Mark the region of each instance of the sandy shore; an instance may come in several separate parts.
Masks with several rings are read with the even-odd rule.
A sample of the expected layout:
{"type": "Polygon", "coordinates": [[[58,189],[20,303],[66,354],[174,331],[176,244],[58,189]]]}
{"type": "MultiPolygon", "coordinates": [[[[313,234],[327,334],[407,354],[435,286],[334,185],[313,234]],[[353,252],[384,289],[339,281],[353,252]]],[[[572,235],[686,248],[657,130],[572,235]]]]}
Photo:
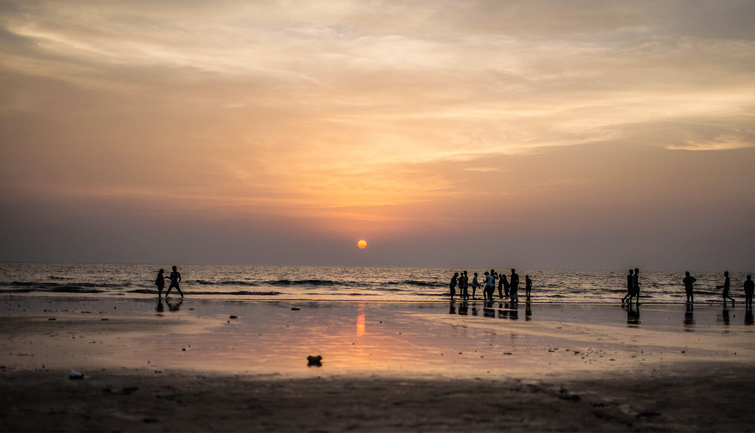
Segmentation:
{"type": "Polygon", "coordinates": [[[536,431],[751,431],[755,425],[755,412],[750,409],[755,393],[755,328],[746,310],[707,306],[688,311],[684,305],[643,305],[637,310],[605,305],[521,305],[515,310],[505,303],[435,304],[412,303],[386,304],[352,302],[227,302],[192,300],[160,306],[154,300],[3,298],[0,308],[0,427],[4,431],[399,431],[521,430],[536,431]],[[307,355],[323,355],[322,367],[307,366],[307,355]],[[85,379],[69,380],[71,370],[83,373],[85,379]]]}

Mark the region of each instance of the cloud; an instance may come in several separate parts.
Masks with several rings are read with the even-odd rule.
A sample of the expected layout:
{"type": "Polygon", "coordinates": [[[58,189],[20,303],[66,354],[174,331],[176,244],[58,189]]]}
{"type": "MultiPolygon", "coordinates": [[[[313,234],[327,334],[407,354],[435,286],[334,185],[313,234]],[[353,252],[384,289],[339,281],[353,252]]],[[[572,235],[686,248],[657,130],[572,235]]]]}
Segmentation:
{"type": "Polygon", "coordinates": [[[749,148],[755,147],[755,142],[751,141],[745,141],[741,135],[725,134],[727,135],[720,135],[709,141],[688,141],[682,144],[676,145],[668,145],[666,149],[673,150],[700,151],[716,151],[749,148]]]}

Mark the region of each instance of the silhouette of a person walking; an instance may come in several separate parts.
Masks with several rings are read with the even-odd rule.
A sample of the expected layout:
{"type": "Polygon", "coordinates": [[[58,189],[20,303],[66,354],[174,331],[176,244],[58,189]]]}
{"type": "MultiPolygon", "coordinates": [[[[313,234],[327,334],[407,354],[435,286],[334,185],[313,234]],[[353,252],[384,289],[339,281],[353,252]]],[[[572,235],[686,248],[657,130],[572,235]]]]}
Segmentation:
{"type": "Polygon", "coordinates": [[[629,269],[629,272],[627,276],[627,293],[625,296],[622,300],[622,306],[627,300],[628,298],[630,304],[633,294],[634,279],[633,274],[634,273],[633,269],[629,269]]]}
{"type": "Polygon", "coordinates": [[[167,298],[171,290],[175,288],[183,299],[184,295],[180,289],[179,284],[181,280],[181,274],[177,270],[177,266],[172,266],[172,271],[170,275],[170,284],[165,296],[167,298]]]}
{"type": "Polygon", "coordinates": [[[724,284],[722,285],[716,286],[717,289],[723,289],[722,295],[724,303],[725,306],[726,304],[726,300],[729,299],[732,301],[732,306],[736,305],[735,304],[735,300],[729,296],[730,284],[729,272],[725,271],[724,275],[725,277],[724,284]]]}

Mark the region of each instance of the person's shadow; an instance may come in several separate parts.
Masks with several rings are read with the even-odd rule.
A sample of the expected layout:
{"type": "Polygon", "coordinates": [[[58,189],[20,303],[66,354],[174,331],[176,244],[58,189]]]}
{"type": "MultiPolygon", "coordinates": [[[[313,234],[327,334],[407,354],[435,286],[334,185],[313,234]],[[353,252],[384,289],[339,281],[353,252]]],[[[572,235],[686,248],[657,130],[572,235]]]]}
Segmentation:
{"type": "Polygon", "coordinates": [[[729,310],[725,301],[724,300],[724,304],[722,312],[722,317],[723,323],[727,326],[731,325],[730,324],[730,317],[729,310]]]}
{"type": "Polygon", "coordinates": [[[509,318],[512,320],[518,320],[519,316],[518,315],[518,310],[519,306],[518,302],[515,301],[510,304],[511,309],[509,313],[509,318]]]}
{"type": "Polygon", "coordinates": [[[691,327],[695,324],[694,315],[694,305],[691,303],[687,303],[684,318],[684,325],[687,327],[691,327]]]}
{"type": "Polygon", "coordinates": [[[483,311],[484,317],[489,317],[494,318],[496,314],[496,310],[493,307],[493,302],[491,301],[487,301],[487,299],[484,303],[483,311]]]}
{"type": "Polygon", "coordinates": [[[627,324],[631,326],[636,326],[640,325],[640,316],[639,305],[637,304],[633,305],[631,302],[626,306],[627,312],[627,324]]]}
{"type": "Polygon", "coordinates": [[[750,326],[755,325],[755,320],[753,317],[753,311],[751,307],[746,309],[745,314],[744,324],[750,326]]]}
{"type": "Polygon", "coordinates": [[[158,297],[158,302],[156,306],[156,312],[161,313],[164,311],[164,307],[163,300],[161,296],[158,297]]]}
{"type": "Polygon", "coordinates": [[[468,315],[468,303],[466,300],[462,300],[459,307],[458,312],[459,315],[468,315]]]}
{"type": "Polygon", "coordinates": [[[165,301],[168,306],[170,312],[175,312],[179,311],[180,307],[183,302],[183,298],[180,298],[176,301],[172,299],[166,297],[165,301]]]}

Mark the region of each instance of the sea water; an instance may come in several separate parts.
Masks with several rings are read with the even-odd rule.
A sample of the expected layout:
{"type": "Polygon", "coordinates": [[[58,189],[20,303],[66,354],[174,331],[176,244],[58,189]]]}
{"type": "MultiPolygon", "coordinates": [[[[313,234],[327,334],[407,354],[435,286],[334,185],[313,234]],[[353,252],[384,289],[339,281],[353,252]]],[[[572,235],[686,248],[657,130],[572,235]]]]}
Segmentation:
{"type": "MultiPolygon", "coordinates": [[[[449,298],[449,283],[453,273],[464,269],[424,268],[265,266],[177,265],[182,276],[181,289],[185,295],[193,298],[233,300],[292,300],[416,302],[446,302],[449,298]]],[[[0,263],[0,295],[5,296],[36,296],[149,298],[157,295],[154,281],[160,266],[152,264],[13,263],[0,263]]],[[[532,301],[547,303],[618,303],[626,293],[626,270],[558,270],[516,269],[520,277],[520,301],[524,294],[524,276],[529,275],[533,282],[532,301]]],[[[682,280],[684,272],[640,271],[642,303],[684,303],[686,298],[682,280]]],[[[700,303],[721,302],[721,291],[715,287],[723,283],[723,273],[693,272],[695,279],[695,302],[700,303]]],[[[731,295],[738,300],[744,296],[742,286],[746,274],[733,272],[731,276],[731,295]]],[[[467,269],[471,280],[475,271],[480,274],[480,282],[484,281],[483,272],[490,269],[467,269]]],[[[172,269],[166,265],[165,269],[166,279],[172,269]]],[[[496,269],[510,275],[510,269],[496,269]]],[[[475,297],[482,298],[482,292],[478,290],[475,297]]]]}

